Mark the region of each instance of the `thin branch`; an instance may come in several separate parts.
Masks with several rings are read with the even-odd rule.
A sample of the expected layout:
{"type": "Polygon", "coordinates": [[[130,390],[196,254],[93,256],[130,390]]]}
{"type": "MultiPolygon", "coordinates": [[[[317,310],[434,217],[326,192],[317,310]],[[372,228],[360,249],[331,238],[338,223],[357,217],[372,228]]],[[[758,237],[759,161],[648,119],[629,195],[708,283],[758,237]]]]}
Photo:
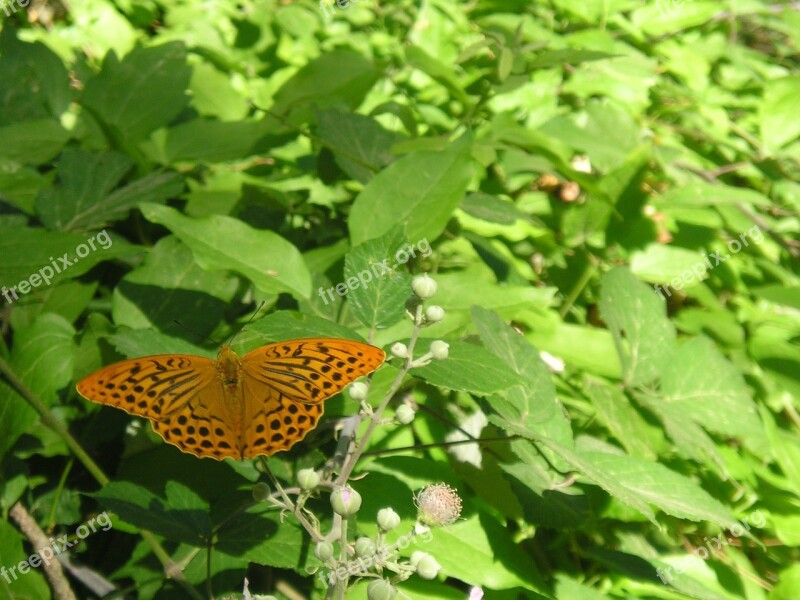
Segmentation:
{"type": "MultiPolygon", "coordinates": [[[[31,543],[33,547],[39,549],[50,548],[51,544],[48,537],[21,503],[17,501],[11,509],[9,513],[11,517],[17,524],[19,528],[31,543]]],[[[46,577],[57,600],[77,600],[63,571],[61,564],[58,559],[43,561],[42,566],[46,577]]]]}

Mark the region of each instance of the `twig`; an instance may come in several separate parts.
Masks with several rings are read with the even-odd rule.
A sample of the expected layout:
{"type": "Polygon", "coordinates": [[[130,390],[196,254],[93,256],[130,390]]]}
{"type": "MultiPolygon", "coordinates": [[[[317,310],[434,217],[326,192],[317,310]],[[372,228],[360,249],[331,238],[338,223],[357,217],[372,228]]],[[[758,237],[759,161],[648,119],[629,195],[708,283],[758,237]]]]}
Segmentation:
{"type": "MultiPolygon", "coordinates": [[[[19,528],[31,543],[33,547],[39,549],[50,548],[50,543],[47,536],[34,519],[20,502],[16,502],[9,511],[11,517],[17,524],[19,528]]],[[[61,564],[58,559],[41,562],[44,573],[57,600],[77,600],[63,571],[61,564]]]]}

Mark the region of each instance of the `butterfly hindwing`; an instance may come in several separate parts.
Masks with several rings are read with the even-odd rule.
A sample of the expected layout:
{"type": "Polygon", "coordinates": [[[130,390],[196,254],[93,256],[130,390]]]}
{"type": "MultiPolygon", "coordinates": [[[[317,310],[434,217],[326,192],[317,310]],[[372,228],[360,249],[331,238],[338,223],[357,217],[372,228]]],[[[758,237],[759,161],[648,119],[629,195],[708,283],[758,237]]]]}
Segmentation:
{"type": "Polygon", "coordinates": [[[323,404],[305,404],[293,401],[273,388],[260,382],[245,379],[244,389],[245,401],[245,410],[243,444],[243,457],[248,458],[262,454],[271,455],[279,451],[287,450],[306,436],[309,431],[316,427],[323,412],[323,404]]]}

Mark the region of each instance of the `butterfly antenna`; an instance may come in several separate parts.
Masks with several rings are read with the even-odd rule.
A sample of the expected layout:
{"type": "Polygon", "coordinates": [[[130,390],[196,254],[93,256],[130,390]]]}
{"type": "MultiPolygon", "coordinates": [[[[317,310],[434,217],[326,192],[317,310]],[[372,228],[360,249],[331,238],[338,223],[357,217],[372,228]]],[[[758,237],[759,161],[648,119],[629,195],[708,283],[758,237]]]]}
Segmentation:
{"type": "Polygon", "coordinates": [[[188,327],[178,320],[174,318],[173,322],[187,330],[189,332],[201,338],[204,338],[217,346],[221,345],[217,341],[203,334],[197,332],[188,327]]]}
{"type": "Polygon", "coordinates": [[[242,326],[240,330],[233,334],[227,344],[229,346],[231,346],[234,340],[239,334],[243,332],[248,325],[251,324],[257,315],[259,313],[266,303],[266,301],[262,301],[255,310],[244,326],[242,326]]]}

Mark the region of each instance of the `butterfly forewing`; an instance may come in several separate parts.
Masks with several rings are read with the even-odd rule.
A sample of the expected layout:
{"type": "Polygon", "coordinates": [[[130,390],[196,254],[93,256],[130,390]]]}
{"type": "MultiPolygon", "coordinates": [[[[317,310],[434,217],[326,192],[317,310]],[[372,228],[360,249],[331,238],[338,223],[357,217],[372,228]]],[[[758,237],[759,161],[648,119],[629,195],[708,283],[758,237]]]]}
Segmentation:
{"type": "Polygon", "coordinates": [[[243,367],[246,375],[271,387],[289,399],[302,404],[317,404],[340,391],[352,381],[377,369],[386,358],[382,349],[364,343],[334,338],[310,338],[272,344],[253,350],[243,357],[243,367]]]}
{"type": "Polygon", "coordinates": [[[199,356],[173,354],[127,360],[113,364],[91,374],[78,383],[77,390],[83,397],[96,402],[120,408],[130,413],[154,420],[162,419],[185,406],[197,393],[215,382],[215,361],[199,356]]]}

